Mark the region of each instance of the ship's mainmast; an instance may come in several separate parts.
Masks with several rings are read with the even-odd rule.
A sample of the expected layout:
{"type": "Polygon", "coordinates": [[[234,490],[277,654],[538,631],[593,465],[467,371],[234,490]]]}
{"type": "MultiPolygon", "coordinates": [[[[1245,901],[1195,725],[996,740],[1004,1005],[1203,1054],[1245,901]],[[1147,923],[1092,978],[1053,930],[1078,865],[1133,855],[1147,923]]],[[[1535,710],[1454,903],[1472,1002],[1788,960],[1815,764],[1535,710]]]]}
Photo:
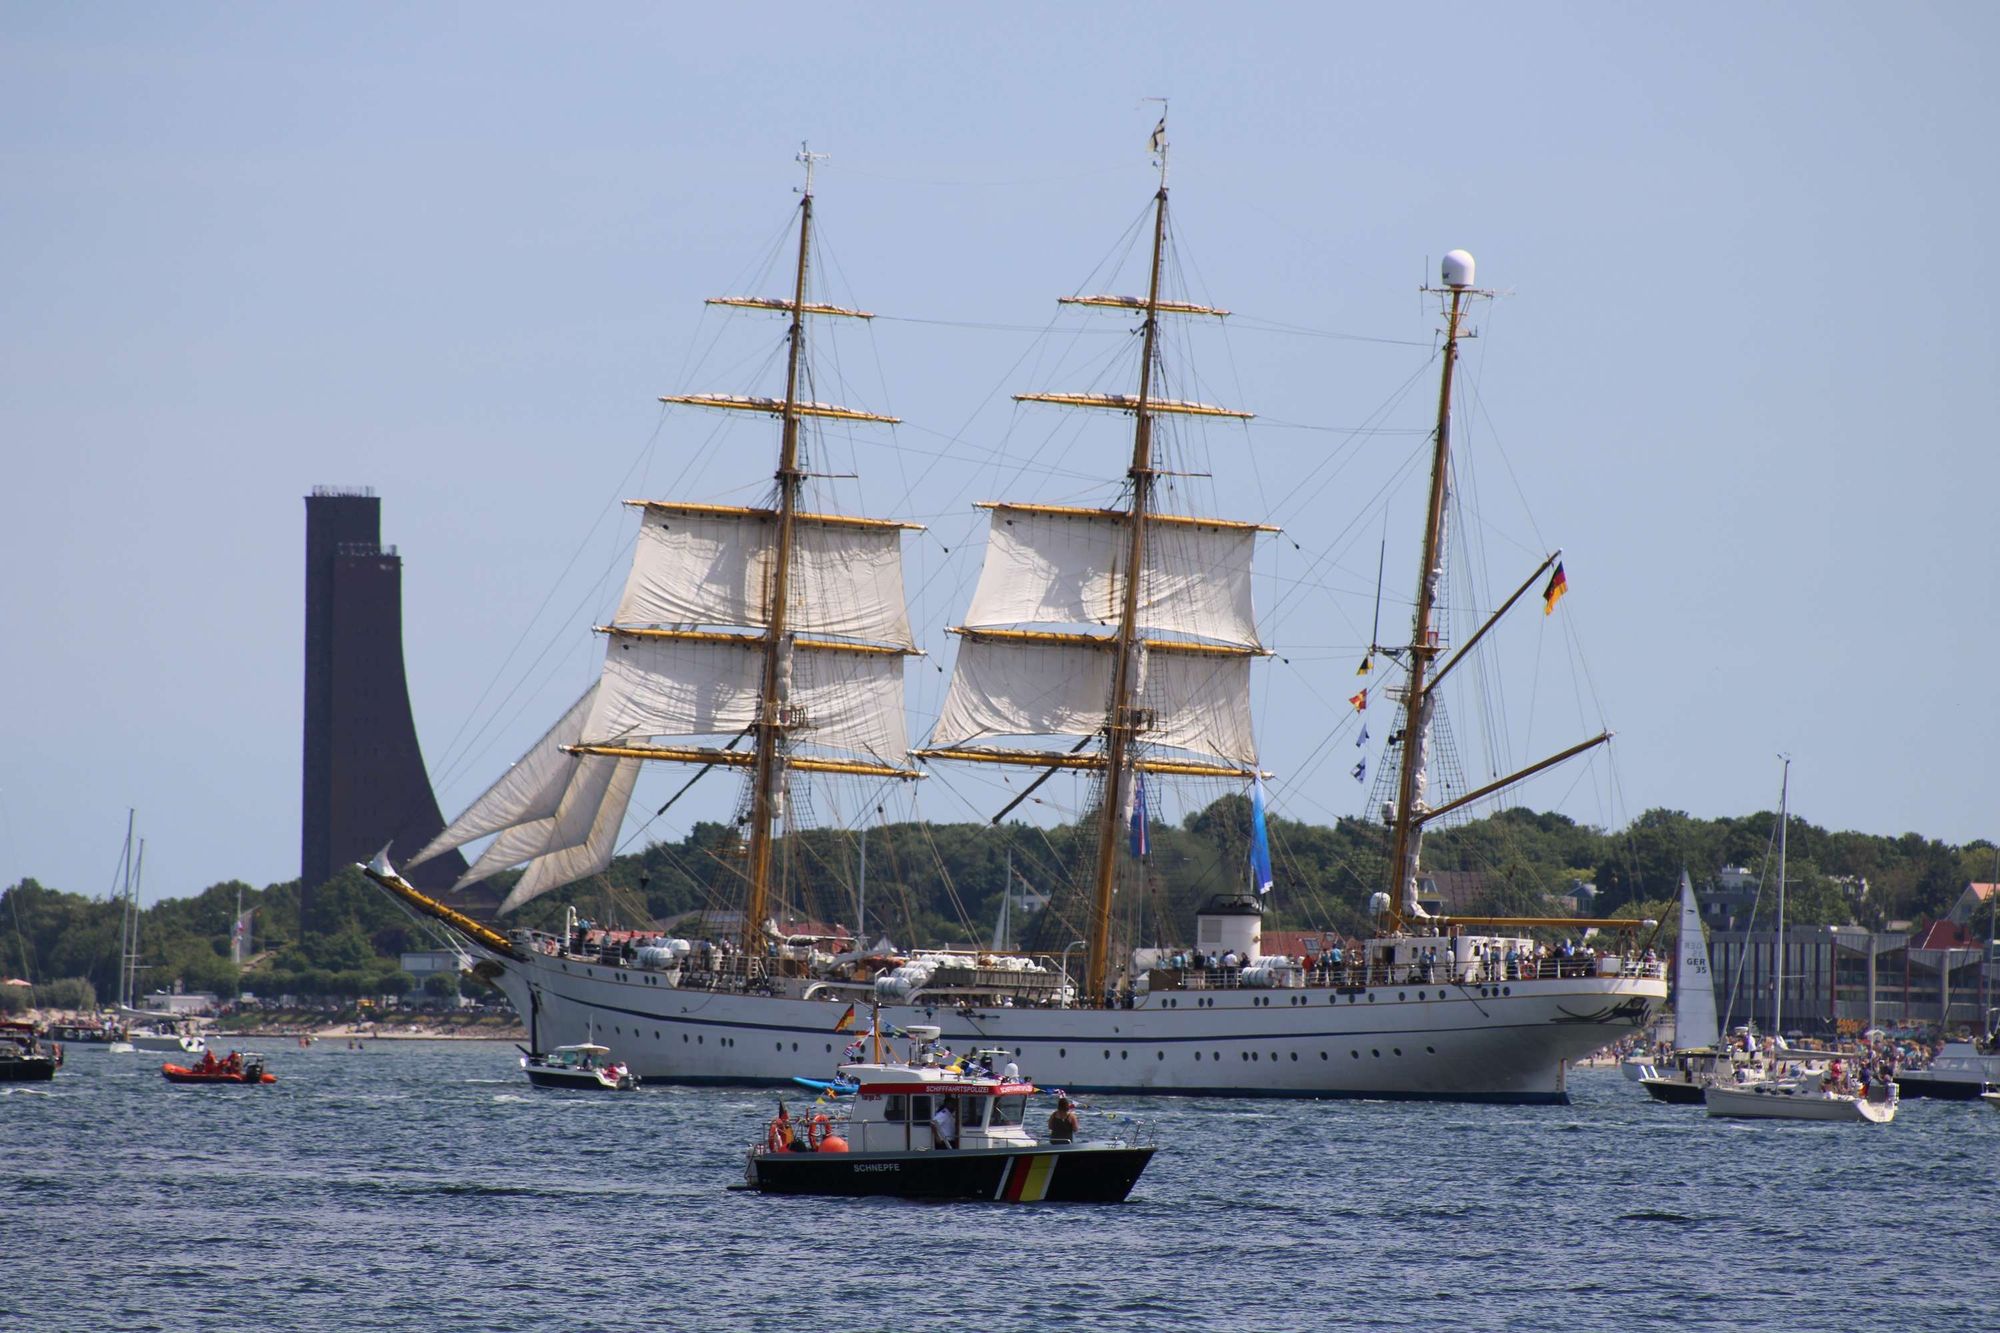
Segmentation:
{"type": "Polygon", "coordinates": [[[1163,151],[1161,183],[1155,197],[1155,225],[1145,317],[1130,477],[1129,535],[1111,697],[1106,726],[1106,772],[1100,807],[1095,887],[1088,941],[1087,994],[1094,999],[1103,996],[1108,978],[1110,918],[1118,864],[1119,827],[1128,795],[1137,798],[1136,775],[1128,772],[1130,752],[1138,721],[1134,686],[1137,612],[1153,478],[1151,397],[1158,334],[1159,298],[1168,196],[1163,151]]]}

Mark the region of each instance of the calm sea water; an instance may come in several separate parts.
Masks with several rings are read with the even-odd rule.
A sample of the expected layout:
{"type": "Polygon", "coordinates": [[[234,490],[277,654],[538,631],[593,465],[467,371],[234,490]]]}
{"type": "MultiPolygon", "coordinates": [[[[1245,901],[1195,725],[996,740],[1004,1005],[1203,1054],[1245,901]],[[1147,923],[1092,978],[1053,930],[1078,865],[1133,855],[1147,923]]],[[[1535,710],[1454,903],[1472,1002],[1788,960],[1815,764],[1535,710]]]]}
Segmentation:
{"type": "Polygon", "coordinates": [[[1087,1131],[1110,1133],[1109,1113],[1136,1115],[1165,1146],[1125,1206],[1005,1206],[779,1199],[726,1192],[775,1101],[772,1091],[651,1089],[624,1096],[529,1090],[504,1043],[379,1043],[364,1050],[271,1048],[279,1085],[263,1089],[174,1089],[158,1076],[159,1057],[78,1050],[52,1085],[0,1094],[0,1247],[11,1259],[0,1293],[0,1329],[762,1329],[821,1333],[944,1328],[1143,1330],[1644,1328],[1988,1330],[2000,1326],[2000,1279],[1993,1270],[2000,1115],[1982,1104],[1907,1102],[1893,1125],[1732,1124],[1652,1102],[1614,1070],[1578,1072],[1570,1108],[1100,1098],[1087,1131]]]}

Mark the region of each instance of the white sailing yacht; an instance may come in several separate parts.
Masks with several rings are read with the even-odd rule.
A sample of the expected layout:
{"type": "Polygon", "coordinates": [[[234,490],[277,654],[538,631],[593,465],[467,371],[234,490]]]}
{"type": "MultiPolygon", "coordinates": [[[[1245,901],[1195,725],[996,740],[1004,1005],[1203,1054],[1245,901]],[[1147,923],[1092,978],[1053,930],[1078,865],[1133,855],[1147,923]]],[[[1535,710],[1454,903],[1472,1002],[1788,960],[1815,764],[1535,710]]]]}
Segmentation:
{"type": "Polygon", "coordinates": [[[1733,1080],[1736,1064],[1732,1053],[1722,1047],[1707,936],[1687,870],[1681,874],[1676,969],[1673,980],[1674,1048],[1654,1063],[1654,1067],[1638,1080],[1656,1101],[1701,1105],[1706,1085],[1719,1079],[1733,1080]]]}
{"type": "Polygon", "coordinates": [[[1840,1059],[1822,1060],[1801,1053],[1795,1060],[1786,1060],[1782,1042],[1782,1005],[1785,979],[1784,912],[1790,759],[1786,757],[1781,785],[1778,839],[1778,887],[1773,1016],[1772,1023],[1780,1064],[1760,1077],[1746,1077],[1741,1081],[1711,1078],[1703,1088],[1703,1099],[1710,1117],[1752,1119],[1785,1119],[1887,1123],[1894,1117],[1899,1098],[1898,1085],[1885,1074],[1867,1083],[1859,1082],[1858,1071],[1848,1071],[1840,1059]]]}
{"type": "Polygon", "coordinates": [[[885,420],[799,396],[806,320],[862,315],[808,300],[812,170],[800,205],[798,261],[790,299],[726,302],[790,314],[790,358],[782,397],[675,396],[670,402],[768,413],[781,423],[774,503],[754,510],[649,501],[600,680],[539,743],[416,859],[495,834],[466,879],[526,864],[502,910],[606,866],[639,762],[742,767],[750,778],[741,940],[697,965],[669,949],[649,961],[584,951],[578,938],[492,930],[411,889],[382,857],[367,869],[376,883],[455,930],[528,1022],[531,1032],[594,1030],[646,1081],[779,1083],[823,1075],[849,1037],[837,1033],[848,1007],[879,1003],[882,1024],[936,1027],[956,1047],[1007,1050],[1042,1083],[1123,1091],[1562,1102],[1566,1064],[1645,1024],[1665,999],[1664,970],[1625,953],[1503,968],[1502,954],[1531,955],[1531,927],[1637,929],[1631,921],[1427,917],[1416,901],[1423,825],[1604,740],[1604,736],[1434,808],[1424,802],[1433,690],[1465,652],[1447,657],[1431,620],[1445,557],[1451,391],[1466,304],[1479,296],[1469,255],[1448,255],[1440,295],[1448,318],[1416,618],[1404,665],[1407,735],[1394,822],[1396,892],[1378,895],[1380,934],[1344,969],[1260,968],[1262,904],[1255,894],[1219,897],[1197,917],[1199,944],[1250,960],[1248,969],[1152,968],[1154,950],[1116,956],[1110,907],[1120,876],[1136,873],[1119,836],[1144,780],[1191,776],[1255,786],[1259,776],[1248,698],[1249,667],[1262,652],[1249,592],[1256,523],[1165,511],[1157,504],[1154,428],[1161,419],[1246,414],[1163,395],[1156,375],[1162,319],[1222,315],[1161,291],[1168,211],[1163,120],[1147,294],[1068,298],[1139,318],[1135,393],[1028,393],[1021,400],[1128,414],[1134,423],[1124,505],[1110,509],[992,501],[986,561],[965,619],[948,699],[921,759],[1095,775],[1096,853],[1084,975],[1072,981],[1066,959],[937,952],[893,969],[784,942],[772,926],[774,860],[790,781],[817,772],[914,779],[902,736],[902,661],[913,649],[902,598],[899,523],[803,512],[797,449],[801,422],[885,420]]]}
{"type": "Polygon", "coordinates": [[[144,838],[134,843],[136,811],[128,811],[128,830],[120,867],[122,877],[118,1015],[126,1030],[123,1038],[106,1047],[113,1054],[141,1051],[197,1055],[207,1050],[206,1039],[186,1020],[174,1014],[136,1008],[140,922],[139,899],[143,873],[144,838]]]}

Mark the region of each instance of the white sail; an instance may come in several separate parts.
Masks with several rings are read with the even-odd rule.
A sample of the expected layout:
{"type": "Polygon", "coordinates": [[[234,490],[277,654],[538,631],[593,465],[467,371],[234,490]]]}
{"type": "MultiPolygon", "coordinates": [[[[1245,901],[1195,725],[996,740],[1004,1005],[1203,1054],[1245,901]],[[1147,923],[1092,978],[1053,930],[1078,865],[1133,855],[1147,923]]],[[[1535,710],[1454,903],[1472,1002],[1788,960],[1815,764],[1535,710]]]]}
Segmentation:
{"type": "Polygon", "coordinates": [[[1682,870],[1677,969],[1674,982],[1675,1048],[1717,1048],[1721,1039],[1706,935],[1688,873],[1682,870]]]}
{"type": "MultiPolygon", "coordinates": [[[[930,739],[934,747],[956,746],[1003,737],[1042,736],[1088,737],[1104,730],[1116,663],[1112,648],[1036,641],[994,641],[971,636],[959,645],[957,664],[945,705],[930,739]]],[[[1256,753],[1249,708],[1249,655],[1243,654],[1188,653],[1157,650],[1145,652],[1137,706],[1151,711],[1152,721],[1141,737],[1146,742],[1245,766],[1254,765],[1256,753]]]]}
{"type": "Polygon", "coordinates": [[[607,782],[595,791],[595,806],[580,792],[575,806],[558,813],[551,844],[566,836],[566,826],[586,828],[583,838],[575,844],[552,848],[535,858],[500,906],[501,913],[511,911],[541,894],[606,869],[615,854],[618,836],[641,763],[633,759],[612,760],[607,782]]]}
{"type": "Polygon", "coordinates": [[[459,890],[492,874],[585,843],[594,831],[597,815],[618,783],[621,766],[636,775],[639,761],[602,756],[574,756],[569,781],[554,811],[547,817],[524,822],[502,831],[453,887],[459,890]]]}
{"type": "MultiPolygon", "coordinates": [[[[592,685],[514,765],[440,834],[404,864],[406,870],[485,835],[555,815],[578,760],[561,748],[579,741],[584,721],[591,709],[598,686],[592,685]]],[[[461,886],[484,877],[480,875],[460,879],[461,886]]]]}
{"type": "MultiPolygon", "coordinates": [[[[650,739],[725,735],[743,731],[757,718],[765,649],[762,642],[648,638],[613,634],[609,643],[597,703],[583,730],[588,744],[618,744],[650,739]]],[[[866,756],[884,763],[900,763],[907,747],[903,705],[903,658],[898,654],[793,646],[786,699],[792,742],[866,756]]]]}
{"type": "MultiPolygon", "coordinates": [[[[765,629],[768,589],[774,576],[777,518],[772,511],[717,512],[698,506],[646,505],[631,571],[614,620],[618,626],[736,626],[765,629]]],[[[909,649],[914,646],[904,596],[900,525],[849,522],[829,516],[801,515],[796,518],[787,617],[789,629],[803,635],[823,634],[909,649]]]]}
{"type": "MultiPolygon", "coordinates": [[[[993,512],[985,560],[965,623],[975,628],[1030,624],[1116,624],[1120,615],[1121,571],[1129,545],[1127,516],[1093,511],[1055,512],[1043,507],[996,505],[993,512]]],[[[1183,635],[1244,647],[1258,646],[1251,581],[1256,528],[1156,518],[1149,523],[1135,628],[1183,635]]]]}

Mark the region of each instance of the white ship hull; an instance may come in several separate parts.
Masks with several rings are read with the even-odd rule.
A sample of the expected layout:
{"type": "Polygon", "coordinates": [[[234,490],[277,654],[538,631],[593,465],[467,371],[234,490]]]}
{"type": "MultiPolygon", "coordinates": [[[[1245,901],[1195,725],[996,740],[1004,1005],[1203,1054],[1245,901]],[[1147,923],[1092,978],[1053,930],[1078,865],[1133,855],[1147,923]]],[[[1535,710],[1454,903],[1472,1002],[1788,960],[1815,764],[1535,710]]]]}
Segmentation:
{"type": "MultiPolygon", "coordinates": [[[[1133,1009],[925,1006],[920,999],[879,1010],[886,1025],[935,1024],[946,1043],[960,1050],[1000,1047],[1013,1052],[1024,1073],[1047,1087],[1138,1094],[1383,1098],[1538,1103],[1565,1102],[1565,1065],[1645,1026],[1665,1001],[1666,983],[1660,977],[1601,976],[1512,981],[1499,985],[1397,984],[1356,991],[1295,988],[1171,992],[1143,997],[1133,1009]]],[[[842,1002],[678,988],[658,973],[532,953],[520,960],[482,950],[497,972],[496,981],[537,1035],[591,1033],[644,1081],[671,1083],[788,1083],[795,1077],[826,1078],[853,1036],[834,1029],[846,1005],[842,1002]]]]}

